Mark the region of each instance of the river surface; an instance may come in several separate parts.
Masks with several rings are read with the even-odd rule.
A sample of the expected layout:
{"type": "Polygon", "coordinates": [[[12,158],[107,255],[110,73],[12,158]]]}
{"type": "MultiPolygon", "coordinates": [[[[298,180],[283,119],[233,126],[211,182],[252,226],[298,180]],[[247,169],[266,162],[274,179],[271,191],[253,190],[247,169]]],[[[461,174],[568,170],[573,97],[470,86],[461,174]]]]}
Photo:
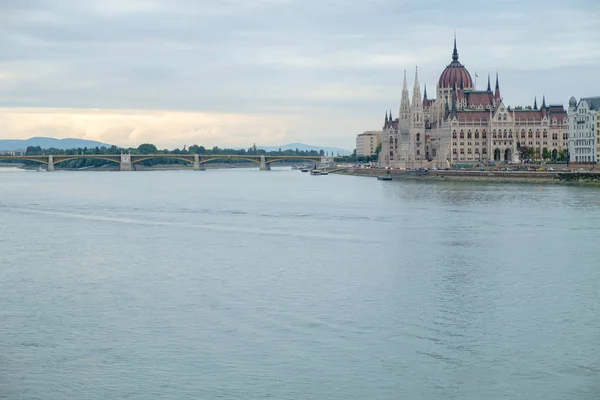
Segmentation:
{"type": "Polygon", "coordinates": [[[317,177],[290,170],[234,170],[139,172],[23,172],[0,170],[0,399],[120,399],[470,399],[600,399],[600,190],[582,187],[428,182],[383,182],[370,178],[330,175],[317,177]]]}

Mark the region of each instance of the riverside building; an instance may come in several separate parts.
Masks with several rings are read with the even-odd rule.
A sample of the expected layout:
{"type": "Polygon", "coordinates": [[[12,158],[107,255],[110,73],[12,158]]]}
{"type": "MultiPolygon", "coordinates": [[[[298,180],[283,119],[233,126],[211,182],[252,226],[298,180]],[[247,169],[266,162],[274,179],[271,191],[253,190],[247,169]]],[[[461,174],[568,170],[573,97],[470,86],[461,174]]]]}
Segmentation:
{"type": "Polygon", "coordinates": [[[595,97],[581,98],[578,103],[575,97],[571,97],[568,110],[569,120],[569,135],[570,139],[569,146],[569,155],[571,163],[578,163],[587,164],[600,162],[600,97],[595,97]]]}
{"type": "MultiPolygon", "coordinates": [[[[371,156],[375,154],[378,146],[381,142],[382,132],[380,131],[367,131],[357,135],[356,140],[356,156],[371,156]]],[[[387,120],[387,113],[386,118],[387,120]]]]}
{"type": "Polygon", "coordinates": [[[535,99],[532,106],[511,108],[503,103],[497,73],[493,90],[489,75],[486,90],[476,90],[471,75],[464,65],[460,62],[455,39],[452,60],[441,73],[437,85],[435,98],[428,98],[426,86],[422,97],[417,70],[415,75],[411,101],[405,73],[398,117],[387,116],[382,131],[382,149],[379,155],[379,166],[397,168],[434,167],[447,167],[453,164],[467,164],[486,163],[491,161],[514,163],[519,162],[519,147],[526,146],[534,149],[537,154],[547,154],[556,159],[561,151],[566,151],[568,144],[568,117],[563,105],[547,105],[544,97],[539,108],[535,99]]]}

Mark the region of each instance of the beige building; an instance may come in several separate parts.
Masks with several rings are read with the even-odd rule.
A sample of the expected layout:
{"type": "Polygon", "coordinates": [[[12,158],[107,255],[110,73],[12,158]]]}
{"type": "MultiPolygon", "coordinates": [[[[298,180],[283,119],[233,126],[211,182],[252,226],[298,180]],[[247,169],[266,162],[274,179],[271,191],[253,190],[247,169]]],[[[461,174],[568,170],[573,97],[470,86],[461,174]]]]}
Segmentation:
{"type": "Polygon", "coordinates": [[[469,72],[459,60],[455,39],[451,63],[444,69],[438,81],[435,99],[428,98],[426,87],[422,98],[417,72],[415,78],[411,102],[405,75],[398,118],[386,118],[382,136],[382,149],[379,155],[379,166],[398,168],[433,167],[447,167],[453,164],[502,163],[519,163],[519,153],[525,147],[538,159],[543,153],[548,158],[558,158],[564,154],[568,145],[568,125],[567,112],[562,105],[546,105],[545,97],[540,108],[535,100],[532,106],[512,108],[503,104],[497,74],[494,91],[488,75],[487,90],[476,90],[469,72]]]}
{"type": "Polygon", "coordinates": [[[382,132],[380,131],[367,131],[357,135],[356,142],[356,156],[370,156],[376,154],[376,151],[379,144],[381,144],[382,132]]]}

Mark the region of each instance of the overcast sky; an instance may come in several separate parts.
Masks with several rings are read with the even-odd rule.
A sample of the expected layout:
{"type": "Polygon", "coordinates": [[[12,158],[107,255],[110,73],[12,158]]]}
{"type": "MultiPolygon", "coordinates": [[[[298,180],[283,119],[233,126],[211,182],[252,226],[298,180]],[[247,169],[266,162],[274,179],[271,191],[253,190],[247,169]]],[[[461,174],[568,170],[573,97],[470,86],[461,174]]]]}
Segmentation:
{"type": "Polygon", "coordinates": [[[149,141],[166,148],[195,144],[213,146],[277,145],[294,142],[354,149],[356,133],[381,127],[387,109],[397,114],[404,68],[408,70],[410,86],[418,65],[421,84],[427,83],[429,97],[433,96],[440,73],[451,60],[453,34],[456,29],[460,59],[473,75],[478,74],[477,87],[484,90],[488,74],[499,72],[501,91],[507,105],[531,104],[545,93],[548,103],[567,104],[569,97],[600,95],[600,0],[499,0],[488,2],[468,0],[351,0],[0,0],[0,138],[25,138],[33,136],[80,137],[126,146],[149,141]]]}

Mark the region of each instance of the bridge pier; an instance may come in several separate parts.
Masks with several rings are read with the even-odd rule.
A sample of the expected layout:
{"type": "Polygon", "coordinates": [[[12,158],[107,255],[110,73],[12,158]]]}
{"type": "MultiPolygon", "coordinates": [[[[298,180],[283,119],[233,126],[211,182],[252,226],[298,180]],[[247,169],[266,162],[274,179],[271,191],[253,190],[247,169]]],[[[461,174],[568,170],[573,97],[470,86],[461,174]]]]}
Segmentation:
{"type": "Polygon", "coordinates": [[[121,153],[120,170],[121,171],[133,171],[133,169],[131,161],[131,153],[127,154],[121,153]]]}
{"type": "Polygon", "coordinates": [[[260,162],[259,170],[262,171],[270,171],[271,169],[270,164],[268,164],[267,165],[266,160],[264,155],[261,155],[260,162]]]}
{"type": "Polygon", "coordinates": [[[194,154],[193,170],[196,171],[205,171],[206,169],[204,165],[205,164],[201,164],[199,158],[198,154],[194,154]]]}
{"type": "Polygon", "coordinates": [[[49,155],[48,157],[47,172],[51,172],[54,171],[54,166],[53,155],[49,155]]]}

